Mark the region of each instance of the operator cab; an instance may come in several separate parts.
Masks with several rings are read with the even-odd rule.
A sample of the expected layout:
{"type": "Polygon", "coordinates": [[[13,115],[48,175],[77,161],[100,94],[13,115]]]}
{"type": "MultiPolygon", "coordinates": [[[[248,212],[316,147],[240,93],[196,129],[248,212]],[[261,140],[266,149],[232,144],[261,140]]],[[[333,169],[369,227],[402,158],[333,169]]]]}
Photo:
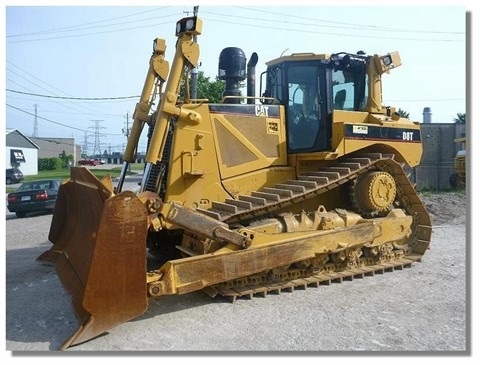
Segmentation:
{"type": "Polygon", "coordinates": [[[333,55],[297,54],[282,57],[267,63],[267,70],[262,76],[262,85],[265,81],[265,91],[262,95],[264,103],[281,104],[285,106],[288,137],[288,153],[314,152],[331,150],[332,124],[332,110],[364,111],[367,99],[367,92],[366,67],[367,57],[362,54],[357,55],[342,53],[333,55]]]}

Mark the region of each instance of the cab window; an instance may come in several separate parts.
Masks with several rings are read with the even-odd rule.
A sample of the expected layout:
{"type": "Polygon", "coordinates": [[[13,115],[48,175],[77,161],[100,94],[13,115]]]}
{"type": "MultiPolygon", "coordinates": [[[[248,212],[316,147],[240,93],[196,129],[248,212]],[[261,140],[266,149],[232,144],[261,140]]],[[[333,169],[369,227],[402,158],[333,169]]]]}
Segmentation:
{"type": "Polygon", "coordinates": [[[314,66],[295,66],[288,68],[287,72],[288,92],[288,106],[287,123],[289,147],[291,150],[308,149],[314,147],[315,142],[319,131],[319,122],[320,114],[319,99],[318,76],[318,69],[314,66]]]}
{"type": "Polygon", "coordinates": [[[365,75],[351,72],[344,70],[337,70],[332,72],[332,89],[331,93],[333,100],[331,109],[353,111],[362,111],[365,107],[366,100],[365,75]]]}

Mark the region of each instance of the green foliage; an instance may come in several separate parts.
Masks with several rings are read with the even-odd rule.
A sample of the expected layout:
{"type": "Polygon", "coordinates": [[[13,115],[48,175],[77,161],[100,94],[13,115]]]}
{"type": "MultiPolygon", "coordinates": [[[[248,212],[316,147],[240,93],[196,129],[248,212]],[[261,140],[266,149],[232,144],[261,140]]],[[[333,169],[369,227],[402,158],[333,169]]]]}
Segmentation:
{"type": "Polygon", "coordinates": [[[61,159],[62,163],[62,168],[68,168],[72,163],[73,165],[73,155],[67,155],[65,151],[66,150],[63,150],[59,157],[61,159]]]}
{"type": "Polygon", "coordinates": [[[225,86],[225,82],[218,79],[218,77],[215,78],[215,81],[210,81],[210,78],[204,76],[203,72],[199,72],[197,79],[197,97],[200,99],[208,99],[212,103],[217,103],[221,102],[225,86]]]}
{"type": "MultiPolygon", "coordinates": [[[[210,103],[217,103],[221,102],[225,85],[224,81],[220,80],[216,76],[215,81],[210,81],[210,77],[206,77],[203,71],[199,71],[197,75],[197,99],[208,99],[210,103]]],[[[183,78],[180,87],[179,100],[183,100],[185,95],[185,81],[183,78]]]]}
{"type": "Polygon", "coordinates": [[[68,168],[73,161],[73,155],[67,155],[64,149],[63,151],[58,157],[46,158],[38,158],[38,171],[47,171],[58,170],[68,168]]]}
{"type": "Polygon", "coordinates": [[[466,124],[466,113],[457,113],[457,116],[452,120],[457,124],[466,124]]]}
{"type": "Polygon", "coordinates": [[[38,161],[38,169],[39,171],[52,170],[58,170],[62,168],[63,163],[62,159],[57,157],[52,157],[54,158],[39,158],[38,161]]]}

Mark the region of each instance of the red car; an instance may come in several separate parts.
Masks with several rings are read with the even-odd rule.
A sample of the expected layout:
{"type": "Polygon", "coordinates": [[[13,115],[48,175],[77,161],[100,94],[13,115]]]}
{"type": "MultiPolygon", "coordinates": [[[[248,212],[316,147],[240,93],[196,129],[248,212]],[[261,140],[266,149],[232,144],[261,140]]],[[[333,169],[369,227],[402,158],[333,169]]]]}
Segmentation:
{"type": "Polygon", "coordinates": [[[95,166],[99,165],[100,162],[96,159],[83,159],[79,161],[78,162],[79,165],[84,165],[95,166]]]}

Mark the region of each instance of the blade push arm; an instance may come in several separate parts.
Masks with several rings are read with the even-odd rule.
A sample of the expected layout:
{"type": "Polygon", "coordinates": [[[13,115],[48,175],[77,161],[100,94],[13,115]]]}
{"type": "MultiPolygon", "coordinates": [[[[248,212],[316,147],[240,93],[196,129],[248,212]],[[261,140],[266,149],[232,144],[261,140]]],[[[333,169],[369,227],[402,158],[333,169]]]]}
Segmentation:
{"type": "Polygon", "coordinates": [[[135,161],[139,138],[142,132],[144,124],[150,119],[149,112],[153,104],[155,96],[154,87],[157,84],[160,91],[168,76],[169,68],[169,63],[164,59],[166,46],[164,39],[156,38],[154,41],[153,53],[150,59],[148,71],[145,80],[139,103],[137,103],[133,116],[134,121],[131,129],[128,135],[128,139],[127,146],[124,153],[123,160],[123,165],[117,188],[117,193],[121,192],[124,180],[129,163],[133,163],[135,161]]]}
{"type": "Polygon", "coordinates": [[[194,36],[201,34],[202,21],[196,17],[191,17],[180,20],[177,24],[177,38],[176,50],[169,77],[166,83],[165,89],[162,98],[146,158],[147,163],[143,179],[141,185],[140,191],[145,191],[146,179],[153,165],[162,159],[170,118],[174,117],[194,123],[198,122],[200,118],[199,114],[193,111],[183,109],[177,105],[178,95],[182,77],[185,67],[196,67],[199,59],[199,46],[194,40],[194,36]]]}

